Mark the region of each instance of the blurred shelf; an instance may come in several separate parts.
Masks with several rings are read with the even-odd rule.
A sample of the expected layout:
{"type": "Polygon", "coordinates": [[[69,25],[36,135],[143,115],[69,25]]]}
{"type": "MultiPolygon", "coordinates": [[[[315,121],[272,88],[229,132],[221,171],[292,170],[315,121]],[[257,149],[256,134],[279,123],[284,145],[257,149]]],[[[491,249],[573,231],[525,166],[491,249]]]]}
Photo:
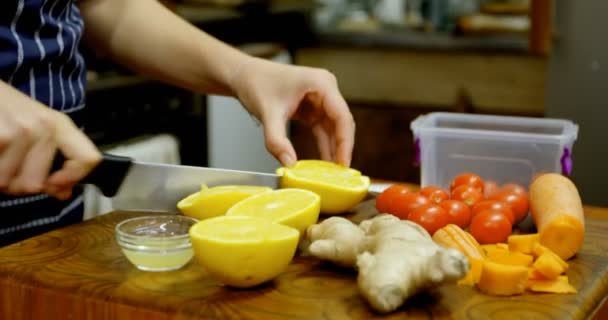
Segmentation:
{"type": "Polygon", "coordinates": [[[316,31],[317,41],[321,44],[364,47],[403,48],[429,50],[438,50],[494,52],[505,52],[523,54],[528,53],[528,40],[526,36],[510,34],[492,36],[468,35],[454,35],[445,33],[416,31],[411,29],[381,28],[377,30],[363,31],[359,32],[355,31],[344,31],[336,29],[322,29],[318,28],[316,31]]]}
{"type": "Polygon", "coordinates": [[[187,1],[169,6],[174,12],[192,23],[196,24],[243,18],[252,15],[266,15],[281,14],[295,12],[311,12],[314,8],[314,1],[306,0],[307,1],[297,0],[283,0],[281,1],[269,1],[265,3],[247,5],[245,4],[237,6],[225,6],[204,4],[203,2],[199,3],[195,1],[187,1]]]}

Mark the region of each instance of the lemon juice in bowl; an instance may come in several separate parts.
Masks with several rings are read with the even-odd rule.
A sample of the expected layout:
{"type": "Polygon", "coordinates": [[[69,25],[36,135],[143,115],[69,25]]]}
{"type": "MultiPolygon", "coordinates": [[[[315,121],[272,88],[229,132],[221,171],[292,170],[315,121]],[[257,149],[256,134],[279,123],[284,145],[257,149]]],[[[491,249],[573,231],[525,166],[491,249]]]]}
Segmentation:
{"type": "Polygon", "coordinates": [[[156,215],[132,218],[123,221],[116,226],[116,239],[123,253],[130,262],[137,268],[144,271],[167,271],[179,269],[188,263],[193,257],[192,245],[188,233],[191,226],[198,221],[190,217],[174,215],[156,215]]]}

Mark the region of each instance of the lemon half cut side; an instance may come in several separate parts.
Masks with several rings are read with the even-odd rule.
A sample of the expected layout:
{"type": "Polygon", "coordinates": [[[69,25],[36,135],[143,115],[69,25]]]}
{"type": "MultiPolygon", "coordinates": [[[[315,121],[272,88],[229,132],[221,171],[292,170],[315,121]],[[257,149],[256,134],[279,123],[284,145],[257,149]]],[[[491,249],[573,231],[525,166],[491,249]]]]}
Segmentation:
{"type": "Polygon", "coordinates": [[[242,288],[255,286],[270,280],[285,271],[295,254],[299,237],[299,233],[296,229],[276,223],[272,223],[265,219],[243,216],[220,216],[197,222],[189,231],[195,257],[199,263],[211,276],[225,285],[242,288]]]}
{"type": "Polygon", "coordinates": [[[370,183],[369,177],[362,175],[360,171],[330,162],[319,160],[301,160],[291,167],[282,167],[277,170],[277,174],[281,175],[280,182],[281,188],[299,188],[308,190],[317,193],[321,198],[321,213],[326,214],[338,214],[347,212],[361,202],[367,195],[370,183]]]}
{"type": "Polygon", "coordinates": [[[228,209],[240,201],[253,195],[272,191],[270,187],[243,185],[228,185],[209,188],[203,185],[200,191],[192,194],[183,199],[178,202],[177,207],[183,214],[200,220],[222,215],[226,214],[228,209]]]}
{"type": "Polygon", "coordinates": [[[301,233],[305,232],[307,227],[317,222],[319,217],[321,200],[320,196],[313,192],[302,189],[290,189],[275,190],[271,192],[256,195],[243,200],[231,207],[226,214],[228,216],[247,216],[265,219],[269,221],[283,224],[295,228],[301,233]]]}

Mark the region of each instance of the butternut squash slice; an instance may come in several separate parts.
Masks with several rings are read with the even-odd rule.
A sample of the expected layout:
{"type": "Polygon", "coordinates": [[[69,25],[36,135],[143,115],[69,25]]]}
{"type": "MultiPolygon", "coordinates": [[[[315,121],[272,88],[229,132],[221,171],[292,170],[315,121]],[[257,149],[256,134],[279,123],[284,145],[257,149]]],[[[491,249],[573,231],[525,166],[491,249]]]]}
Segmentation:
{"type": "Polygon", "coordinates": [[[539,242],[539,236],[538,232],[533,234],[513,235],[509,236],[507,241],[508,245],[510,251],[520,252],[526,254],[532,254],[533,250],[534,244],[539,242]]]}
{"type": "Polygon", "coordinates": [[[484,253],[479,244],[472,235],[465,231],[455,224],[449,224],[437,230],[433,235],[433,240],[438,244],[461,251],[468,259],[471,267],[463,279],[462,279],[457,283],[471,286],[478,282],[481,272],[482,266],[484,259],[484,253]]]}
{"type": "Polygon", "coordinates": [[[490,261],[485,261],[483,265],[481,275],[477,287],[483,292],[490,295],[507,296],[521,294],[525,292],[529,273],[527,267],[521,266],[505,265],[490,261]]]}

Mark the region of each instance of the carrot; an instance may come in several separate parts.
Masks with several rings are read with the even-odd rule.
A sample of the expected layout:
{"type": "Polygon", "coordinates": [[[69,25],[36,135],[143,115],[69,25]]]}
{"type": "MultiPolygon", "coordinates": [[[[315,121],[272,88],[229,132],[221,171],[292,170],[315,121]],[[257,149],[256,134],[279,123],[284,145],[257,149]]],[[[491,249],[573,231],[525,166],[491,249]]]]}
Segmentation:
{"type": "Polygon", "coordinates": [[[585,226],[584,217],[581,199],[576,187],[569,179],[561,175],[554,173],[550,173],[537,177],[532,183],[529,189],[531,214],[539,233],[539,240],[541,244],[547,247],[560,256],[563,260],[567,260],[576,254],[579,250],[583,243],[585,226]]]}

